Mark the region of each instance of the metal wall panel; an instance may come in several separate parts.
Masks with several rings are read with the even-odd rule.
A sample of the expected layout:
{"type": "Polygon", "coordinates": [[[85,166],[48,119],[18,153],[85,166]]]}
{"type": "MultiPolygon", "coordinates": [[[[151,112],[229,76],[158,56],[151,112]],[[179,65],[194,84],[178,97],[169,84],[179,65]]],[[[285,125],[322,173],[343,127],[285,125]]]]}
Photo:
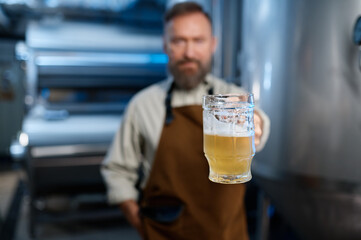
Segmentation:
{"type": "Polygon", "coordinates": [[[248,83],[247,88],[254,92],[259,104],[271,118],[271,133],[269,141],[263,151],[257,154],[252,168],[259,177],[262,186],[287,219],[304,239],[361,239],[360,213],[361,205],[361,160],[361,73],[358,67],[358,47],[353,44],[352,39],[354,25],[357,18],[361,13],[361,2],[357,0],[340,1],[336,0],[293,0],[245,0],[243,8],[242,59],[241,66],[244,80],[248,83]]]}

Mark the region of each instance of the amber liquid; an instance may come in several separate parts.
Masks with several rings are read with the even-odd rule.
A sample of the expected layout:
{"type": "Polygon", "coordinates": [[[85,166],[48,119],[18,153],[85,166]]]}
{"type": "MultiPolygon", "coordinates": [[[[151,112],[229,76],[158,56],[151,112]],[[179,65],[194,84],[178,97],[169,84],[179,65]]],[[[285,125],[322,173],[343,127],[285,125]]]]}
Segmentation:
{"type": "Polygon", "coordinates": [[[254,136],[238,137],[214,135],[204,134],[204,152],[210,167],[210,180],[222,183],[239,183],[249,181],[251,178],[250,170],[251,162],[255,152],[254,145],[254,136]]]}

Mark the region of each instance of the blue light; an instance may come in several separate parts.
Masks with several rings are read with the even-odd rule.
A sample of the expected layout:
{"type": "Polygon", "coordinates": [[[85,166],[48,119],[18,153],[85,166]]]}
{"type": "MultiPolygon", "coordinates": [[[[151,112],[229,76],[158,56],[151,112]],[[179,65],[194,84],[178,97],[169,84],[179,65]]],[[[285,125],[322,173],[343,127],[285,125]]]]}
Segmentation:
{"type": "Polygon", "coordinates": [[[54,56],[38,56],[35,63],[39,66],[94,66],[126,64],[142,64],[140,65],[149,64],[167,64],[168,58],[166,54],[162,53],[143,54],[139,53],[85,53],[81,54],[72,55],[54,56]]]}
{"type": "Polygon", "coordinates": [[[154,64],[167,64],[168,62],[168,56],[165,54],[151,54],[150,57],[150,62],[154,64]]]}
{"type": "Polygon", "coordinates": [[[43,88],[41,91],[41,95],[43,99],[48,99],[50,96],[50,90],[47,88],[43,88]]]}

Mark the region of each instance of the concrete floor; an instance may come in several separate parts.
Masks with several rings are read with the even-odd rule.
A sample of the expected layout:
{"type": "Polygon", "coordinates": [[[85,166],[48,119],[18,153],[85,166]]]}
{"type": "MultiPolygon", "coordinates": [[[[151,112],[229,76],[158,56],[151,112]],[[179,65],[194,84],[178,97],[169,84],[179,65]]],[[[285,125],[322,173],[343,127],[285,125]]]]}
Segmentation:
{"type": "MultiPolygon", "coordinates": [[[[116,239],[133,240],[140,240],[140,238],[135,230],[121,217],[105,219],[107,218],[77,221],[52,221],[37,224],[36,231],[36,239],[40,240],[44,239],[51,240],[66,240],[70,239],[79,240],[112,240],[116,239]]],[[[20,180],[26,181],[23,171],[11,169],[0,169],[0,211],[1,223],[9,222],[10,215],[9,212],[14,200],[14,196],[19,185],[18,186],[20,180]]],[[[30,203],[26,188],[23,192],[19,206],[16,221],[11,221],[15,224],[3,224],[0,227],[2,230],[1,240],[26,240],[31,239],[29,232],[29,209],[30,203]],[[12,232],[13,230],[13,234],[8,234],[12,232]]]]}
{"type": "MultiPolygon", "coordinates": [[[[79,240],[108,240],[119,239],[140,240],[136,231],[123,219],[97,219],[90,221],[75,221],[51,223],[38,223],[36,229],[36,239],[40,240],[44,239],[51,240],[66,240],[70,239],[79,240]]],[[[22,209],[16,229],[15,240],[31,240],[28,229],[29,219],[28,215],[29,203],[28,196],[23,199],[22,209]]]]}

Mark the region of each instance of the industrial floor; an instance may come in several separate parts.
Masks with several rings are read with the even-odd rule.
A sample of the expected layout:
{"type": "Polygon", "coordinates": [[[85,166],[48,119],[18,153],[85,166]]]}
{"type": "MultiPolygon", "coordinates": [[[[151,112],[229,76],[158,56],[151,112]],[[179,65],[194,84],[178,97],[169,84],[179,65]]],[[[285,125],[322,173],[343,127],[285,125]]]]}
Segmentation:
{"type": "MultiPolygon", "coordinates": [[[[87,220],[87,219],[67,221],[55,221],[51,220],[37,224],[36,229],[36,238],[31,238],[29,231],[29,207],[30,205],[29,196],[26,189],[26,177],[23,171],[19,167],[12,164],[5,163],[0,163],[0,240],[28,240],[32,239],[43,240],[93,240],[111,240],[115,239],[134,240],[141,240],[137,233],[125,220],[119,212],[119,217],[93,219],[87,220]]],[[[52,201],[53,205],[61,205],[63,201],[61,199],[57,201],[52,201]]]]}

